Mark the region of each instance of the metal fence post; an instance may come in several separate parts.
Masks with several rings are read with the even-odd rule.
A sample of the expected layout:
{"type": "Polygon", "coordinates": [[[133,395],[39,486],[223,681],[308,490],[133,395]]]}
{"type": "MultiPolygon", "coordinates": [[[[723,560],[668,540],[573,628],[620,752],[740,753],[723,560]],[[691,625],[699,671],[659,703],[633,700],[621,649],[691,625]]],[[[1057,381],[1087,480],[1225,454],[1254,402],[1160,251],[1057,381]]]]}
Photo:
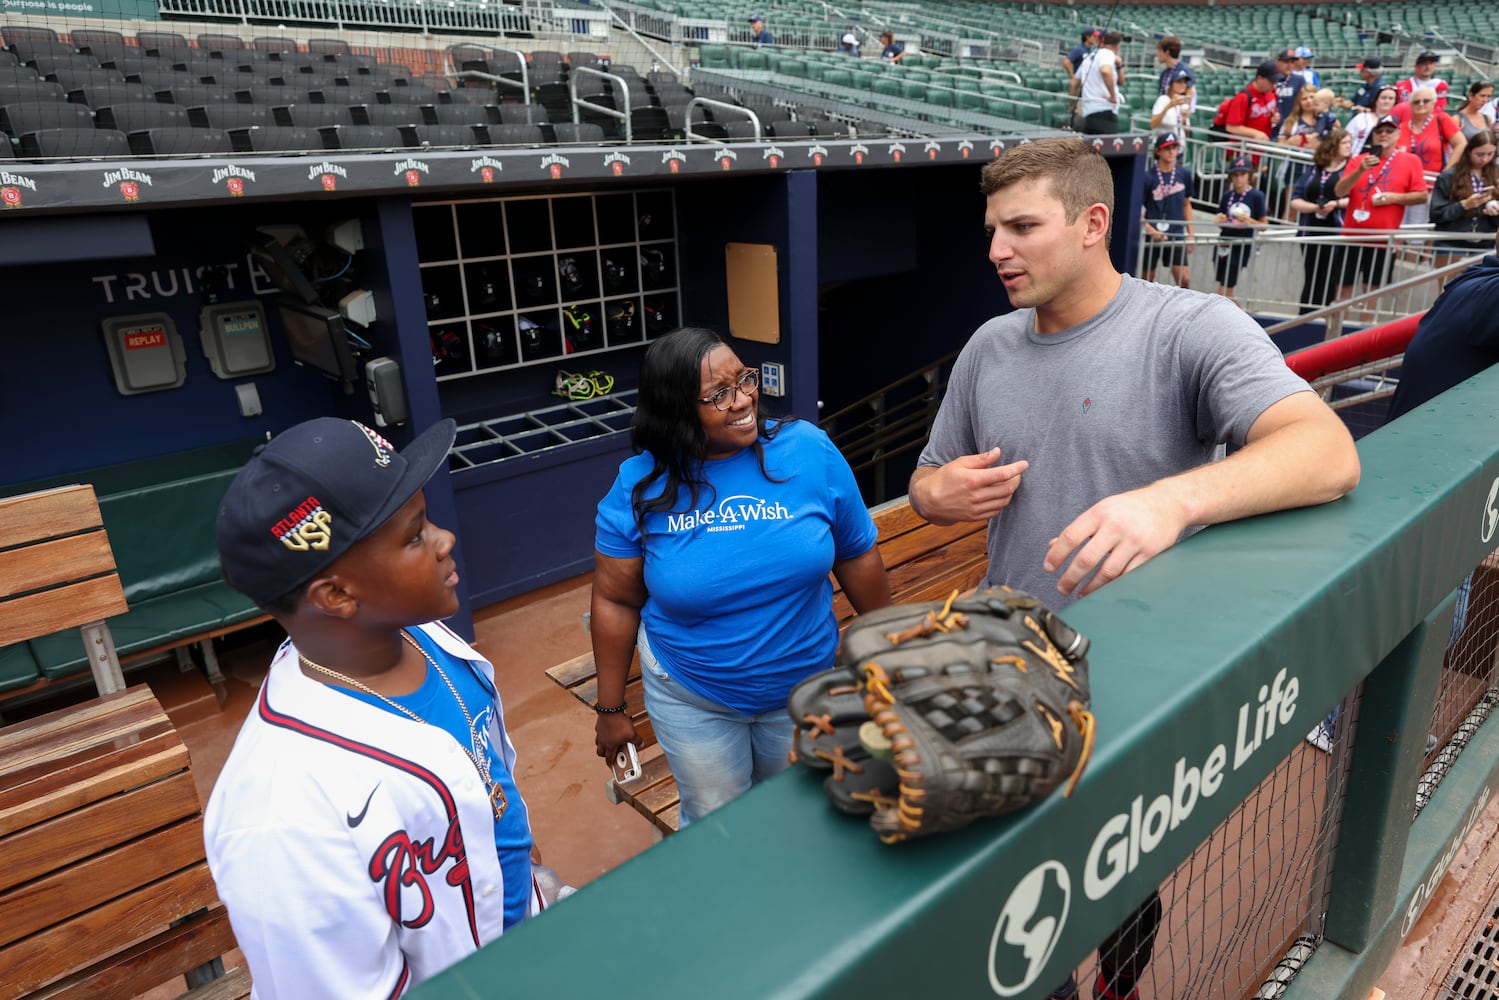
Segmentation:
{"type": "Polygon", "coordinates": [[[1352,952],[1362,951],[1389,918],[1396,901],[1414,809],[1415,796],[1455,605],[1455,593],[1444,600],[1375,668],[1366,681],[1352,757],[1337,852],[1332,873],[1325,929],[1325,938],[1352,952]]]}

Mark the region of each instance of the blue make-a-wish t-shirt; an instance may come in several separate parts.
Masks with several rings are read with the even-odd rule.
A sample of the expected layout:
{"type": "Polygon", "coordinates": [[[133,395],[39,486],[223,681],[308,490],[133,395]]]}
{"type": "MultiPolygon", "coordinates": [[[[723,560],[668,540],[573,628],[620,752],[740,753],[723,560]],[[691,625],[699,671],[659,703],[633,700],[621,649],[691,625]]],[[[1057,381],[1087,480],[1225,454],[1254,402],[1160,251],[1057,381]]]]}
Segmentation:
{"type": "MultiPolygon", "coordinates": [[[[595,548],[606,557],[643,558],[647,598],[641,613],[652,651],[669,675],[695,693],[751,716],[784,706],[791,687],[810,673],[831,667],[839,638],[828,575],[834,562],[859,556],[876,544],[877,532],[845,459],[819,428],[801,420],[784,425],[774,438],[763,443],[767,476],[762,474],[752,448],[702,465],[709,486],[701,490],[695,508],[683,486],[671,513],[648,514],[641,536],[631,506],[632,489],[654,465],[649,453],[627,458],[598,510],[595,548]]],[[[659,480],[646,488],[647,499],[659,491],[659,480]]]]}

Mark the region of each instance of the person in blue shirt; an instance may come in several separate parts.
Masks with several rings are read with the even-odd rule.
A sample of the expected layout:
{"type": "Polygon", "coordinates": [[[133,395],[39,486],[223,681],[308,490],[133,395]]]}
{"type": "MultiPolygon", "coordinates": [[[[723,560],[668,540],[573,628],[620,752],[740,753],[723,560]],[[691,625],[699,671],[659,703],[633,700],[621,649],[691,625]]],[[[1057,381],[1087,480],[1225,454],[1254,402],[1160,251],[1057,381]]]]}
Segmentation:
{"type": "Polygon", "coordinates": [[[1095,48],[1102,33],[1096,28],[1089,27],[1082,31],[1079,43],[1072,48],[1063,58],[1063,67],[1070,78],[1074,78],[1088,52],[1095,48]]]}
{"type": "Polygon", "coordinates": [[[884,46],[881,55],[882,60],[888,62],[899,63],[904,56],[906,49],[905,45],[896,41],[892,30],[888,28],[880,34],[880,39],[884,46]]]}
{"type": "Polygon", "coordinates": [[[636,454],[625,461],[597,513],[591,631],[598,682],[596,751],[608,761],[627,743],[639,743],[625,696],[632,651],[639,650],[645,705],[678,787],[681,825],[686,826],[787,766],[793,731],[786,709],[788,693],[804,677],[832,666],[839,638],[830,571],[858,613],[891,604],[889,585],[876,543],[877,532],[847,462],[819,427],[793,418],[769,420],[759,407],[758,375],[710,330],[686,327],[655,340],[642,357],[638,400],[630,432],[636,454]]]}
{"type": "Polygon", "coordinates": [[[1341,102],[1342,107],[1360,111],[1368,111],[1373,109],[1375,97],[1385,84],[1382,74],[1382,60],[1377,56],[1370,56],[1357,66],[1363,82],[1352,98],[1341,102]]]}
{"type": "Polygon", "coordinates": [[[760,47],[774,45],[774,38],[771,32],[765,28],[762,15],[756,14],[749,18],[750,29],[752,33],[750,41],[756,48],[760,47]]]}
{"type": "Polygon", "coordinates": [[[1287,49],[1278,54],[1275,59],[1277,71],[1282,77],[1275,86],[1278,103],[1279,118],[1282,122],[1292,115],[1296,100],[1302,89],[1312,83],[1311,79],[1299,70],[1300,61],[1294,49],[1287,49]]]}
{"type": "Polygon", "coordinates": [[[856,36],[851,32],[846,32],[841,37],[839,50],[842,54],[858,58],[861,56],[860,50],[856,36]]]}

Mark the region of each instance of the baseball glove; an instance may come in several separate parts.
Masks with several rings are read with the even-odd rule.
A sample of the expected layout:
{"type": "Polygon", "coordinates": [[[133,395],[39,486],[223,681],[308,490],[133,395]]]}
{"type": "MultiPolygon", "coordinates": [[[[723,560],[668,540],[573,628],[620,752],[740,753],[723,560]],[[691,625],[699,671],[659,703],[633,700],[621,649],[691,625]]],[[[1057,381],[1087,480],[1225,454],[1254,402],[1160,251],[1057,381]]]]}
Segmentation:
{"type": "Polygon", "coordinates": [[[1066,781],[1069,796],[1091,753],[1094,735],[1086,656],[1089,642],[1029,595],[1004,588],[982,591],[968,598],[888,607],[854,619],[844,635],[836,667],[805,679],[791,691],[788,708],[797,725],[790,761],[828,773],[823,789],[837,809],[866,816],[882,841],[890,843],[962,827],[976,819],[1019,809],[1045,796],[1066,781]]]}

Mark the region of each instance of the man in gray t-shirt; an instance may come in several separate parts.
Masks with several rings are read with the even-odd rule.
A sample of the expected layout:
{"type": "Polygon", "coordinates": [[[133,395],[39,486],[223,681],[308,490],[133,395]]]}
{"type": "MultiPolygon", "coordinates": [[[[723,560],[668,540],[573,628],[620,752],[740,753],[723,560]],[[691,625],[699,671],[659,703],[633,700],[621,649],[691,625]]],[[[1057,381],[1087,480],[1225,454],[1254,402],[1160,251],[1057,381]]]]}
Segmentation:
{"type": "Polygon", "coordinates": [[[989,584],[1011,584],[1060,607],[1148,561],[1195,527],[1335,499],[1356,485],[1360,468],[1352,439],[1337,416],[1292,372],[1259,326],[1230,303],[1203,294],[1141,282],[1115,271],[1107,251],[1114,192],[1108,164],[1080,139],[1047,139],[1014,148],[984,168],[991,259],[1016,311],[983,325],[960,355],[930,438],[909,485],[912,506],[933,523],[989,520],[989,584]],[[1228,441],[1244,447],[1218,462],[1228,441]]]}
{"type": "MultiPolygon", "coordinates": [[[[1279,509],[1331,501],[1357,485],[1360,464],[1351,437],[1335,414],[1292,372],[1259,326],[1223,298],[1144,282],[1116,272],[1108,255],[1114,186],[1106,161],[1081,139],[1045,139],[1011,149],[983,169],[989,256],[1016,312],[986,322],[963,349],[909,488],[911,506],[933,524],[988,520],[988,584],[1014,585],[1059,608],[1141,565],[1196,527],[1279,509]],[[1223,459],[1226,442],[1243,446],[1223,459]]],[[[1153,892],[1100,946],[1095,996],[1129,1000],[1150,959],[1163,908],[1153,892]]],[[[1071,975],[1050,996],[1074,1000],[1080,993],[1071,975]]]]}

